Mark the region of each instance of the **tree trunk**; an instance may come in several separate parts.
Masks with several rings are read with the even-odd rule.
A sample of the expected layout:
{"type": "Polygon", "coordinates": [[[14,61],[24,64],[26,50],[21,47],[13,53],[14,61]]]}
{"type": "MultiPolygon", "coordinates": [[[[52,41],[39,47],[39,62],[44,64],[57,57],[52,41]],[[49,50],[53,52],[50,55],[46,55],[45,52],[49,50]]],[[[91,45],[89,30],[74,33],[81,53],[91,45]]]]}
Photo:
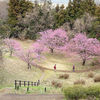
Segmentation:
{"type": "Polygon", "coordinates": [[[30,64],[28,62],[28,70],[30,68],[30,64]]]}
{"type": "Polygon", "coordinates": [[[51,53],[53,53],[53,49],[51,49],[51,53]]]}
{"type": "Polygon", "coordinates": [[[31,66],[28,62],[28,69],[31,69],[31,66]]]}
{"type": "Polygon", "coordinates": [[[84,67],[86,60],[83,60],[82,66],[83,65],[84,67]]]}
{"type": "Polygon", "coordinates": [[[12,52],[11,50],[10,57],[12,57],[12,52]]]}

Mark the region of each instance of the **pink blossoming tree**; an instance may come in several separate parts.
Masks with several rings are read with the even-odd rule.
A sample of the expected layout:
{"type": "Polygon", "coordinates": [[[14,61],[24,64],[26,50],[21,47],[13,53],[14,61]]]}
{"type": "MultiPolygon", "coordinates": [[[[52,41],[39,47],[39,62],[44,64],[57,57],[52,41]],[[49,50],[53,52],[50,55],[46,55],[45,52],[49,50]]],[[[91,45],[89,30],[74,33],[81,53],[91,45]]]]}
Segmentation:
{"type": "Polygon", "coordinates": [[[14,51],[18,51],[21,50],[21,44],[15,40],[10,39],[6,38],[8,39],[4,39],[5,46],[6,45],[9,49],[10,53],[10,57],[11,57],[14,51]]]}
{"type": "Polygon", "coordinates": [[[27,62],[28,68],[29,69],[31,69],[31,64],[34,64],[34,59],[37,59],[35,57],[34,50],[31,48],[26,49],[28,50],[23,50],[23,49],[15,53],[15,56],[19,57],[20,59],[26,62],[27,62]]]}
{"type": "Polygon", "coordinates": [[[47,51],[47,49],[44,45],[40,44],[37,42],[32,44],[35,54],[36,53],[38,61],[40,61],[41,57],[43,59],[47,59],[41,54],[46,51],[47,51]]]}
{"type": "Polygon", "coordinates": [[[46,31],[40,32],[41,36],[39,40],[36,41],[44,45],[49,49],[51,50],[51,53],[53,53],[54,49],[62,47],[68,42],[68,37],[65,31],[61,29],[54,30],[50,29],[52,30],[48,30],[46,31]]]}
{"type": "Polygon", "coordinates": [[[36,60],[40,61],[41,58],[45,59],[45,57],[41,55],[43,51],[43,47],[38,44],[39,43],[35,43],[32,45],[26,50],[23,49],[18,52],[16,52],[15,56],[19,57],[20,59],[26,62],[27,62],[28,68],[29,69],[31,69],[31,65],[35,65],[36,64],[35,61],[36,60]]]}
{"type": "Polygon", "coordinates": [[[75,53],[79,55],[83,62],[82,65],[85,65],[86,60],[94,57],[100,55],[99,51],[100,53],[100,41],[99,41],[96,39],[91,38],[87,38],[87,36],[83,34],[79,33],[80,34],[76,34],[74,38],[71,40],[69,44],[72,46],[70,47],[69,45],[69,49],[70,51],[75,53]]]}

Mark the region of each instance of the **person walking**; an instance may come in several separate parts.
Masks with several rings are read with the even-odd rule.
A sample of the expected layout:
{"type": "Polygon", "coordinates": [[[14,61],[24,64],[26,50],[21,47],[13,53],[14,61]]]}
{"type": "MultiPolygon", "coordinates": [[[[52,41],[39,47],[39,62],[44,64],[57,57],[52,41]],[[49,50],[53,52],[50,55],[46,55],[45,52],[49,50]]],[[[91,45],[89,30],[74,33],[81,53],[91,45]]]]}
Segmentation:
{"type": "Polygon", "coordinates": [[[56,63],[54,66],[54,70],[56,73],[56,63]]]}
{"type": "Polygon", "coordinates": [[[73,73],[75,71],[75,67],[73,63],[73,73]]]}

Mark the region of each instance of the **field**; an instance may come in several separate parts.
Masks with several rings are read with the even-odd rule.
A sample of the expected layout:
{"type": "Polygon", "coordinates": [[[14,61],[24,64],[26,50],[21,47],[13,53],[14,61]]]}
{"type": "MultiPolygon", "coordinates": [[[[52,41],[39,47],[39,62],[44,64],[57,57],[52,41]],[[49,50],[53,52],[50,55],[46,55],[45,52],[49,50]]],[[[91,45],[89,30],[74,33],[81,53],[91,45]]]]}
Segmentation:
{"type": "MultiPolygon", "coordinates": [[[[13,57],[9,57],[9,52],[4,55],[4,57],[3,66],[0,71],[1,71],[0,75],[1,87],[0,85],[1,90],[1,94],[3,91],[3,93],[7,92],[8,93],[27,93],[26,91],[26,88],[28,87],[21,87],[17,92],[14,88],[14,80],[31,81],[35,82],[40,79],[41,81],[41,83],[39,87],[30,87],[30,92],[27,92],[30,93],[37,93],[41,94],[45,93],[44,90],[45,86],[47,89],[47,93],[62,93],[62,88],[57,87],[53,86],[52,82],[55,81],[61,84],[63,88],[64,85],[70,86],[74,85],[74,82],[78,80],[84,80],[85,82],[84,86],[91,86],[95,84],[100,84],[94,82],[94,77],[98,74],[100,73],[100,70],[95,70],[95,68],[92,72],[93,74],[93,78],[89,78],[88,75],[88,73],[91,71],[85,71],[88,69],[94,68],[99,66],[92,66],[91,64],[91,60],[89,60],[87,61],[85,66],[82,66],[82,61],[80,60],[76,60],[76,59],[73,55],[73,58],[69,57],[65,57],[64,55],[59,53],[59,54],[55,52],[52,54],[48,52],[45,53],[46,60],[42,60],[41,62],[37,62],[37,65],[38,65],[44,68],[48,68],[42,70],[36,67],[36,66],[32,66],[32,69],[27,69],[27,63],[14,56],[13,57]],[[58,77],[62,74],[68,74],[69,76],[67,79],[61,78],[58,77]],[[54,72],[53,68],[55,63],[58,71],[54,72]],[[72,71],[72,67],[73,63],[75,66],[75,72],[72,71]],[[62,70],[65,71],[67,72],[62,72],[62,70]],[[81,72],[79,71],[84,70],[81,72]]],[[[28,46],[29,48],[29,44],[35,42],[30,40],[25,41],[21,41],[17,40],[18,41],[23,45],[23,48],[27,49],[28,46]]]]}

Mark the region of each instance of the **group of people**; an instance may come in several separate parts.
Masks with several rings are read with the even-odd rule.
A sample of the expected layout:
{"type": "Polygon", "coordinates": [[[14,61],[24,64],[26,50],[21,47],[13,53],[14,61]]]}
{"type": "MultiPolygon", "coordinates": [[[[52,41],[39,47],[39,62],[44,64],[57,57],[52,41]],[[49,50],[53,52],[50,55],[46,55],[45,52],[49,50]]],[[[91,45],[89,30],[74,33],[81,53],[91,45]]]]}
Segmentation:
{"type": "MultiPolygon", "coordinates": [[[[74,73],[75,70],[75,66],[74,63],[72,67],[74,73]]],[[[54,70],[56,73],[56,63],[54,66],[54,70]]]]}

